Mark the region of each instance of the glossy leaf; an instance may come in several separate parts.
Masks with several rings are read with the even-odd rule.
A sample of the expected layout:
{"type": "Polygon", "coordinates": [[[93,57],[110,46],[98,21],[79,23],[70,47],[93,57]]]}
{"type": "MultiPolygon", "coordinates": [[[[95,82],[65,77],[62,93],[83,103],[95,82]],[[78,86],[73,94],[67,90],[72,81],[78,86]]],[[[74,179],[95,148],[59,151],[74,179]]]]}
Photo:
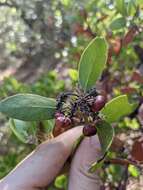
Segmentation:
{"type": "Polygon", "coordinates": [[[133,104],[129,103],[127,95],[122,95],[120,96],[119,96],[115,98],[108,102],[105,106],[100,112],[103,116],[106,121],[110,123],[118,121],[121,117],[129,114],[133,112],[135,109],[137,105],[136,103],[133,104]]]}
{"type": "Polygon", "coordinates": [[[96,38],[92,40],[84,51],[81,57],[79,65],[79,83],[84,91],[86,91],[93,87],[95,84],[97,79],[100,77],[105,65],[107,58],[107,44],[104,38],[100,37],[96,37],[96,38]]]}
{"type": "Polygon", "coordinates": [[[36,138],[36,122],[30,122],[14,119],[10,119],[9,121],[10,127],[11,129],[18,139],[24,143],[26,143],[35,144],[36,138]]]}
{"type": "Polygon", "coordinates": [[[101,148],[104,155],[106,152],[107,152],[111,145],[114,137],[114,130],[112,126],[108,123],[104,121],[100,122],[98,125],[97,123],[96,129],[97,127],[97,132],[101,146],[101,148]]]}
{"type": "Polygon", "coordinates": [[[54,117],[54,113],[56,108],[56,102],[54,99],[43,97],[38,95],[30,94],[19,94],[7,98],[1,101],[0,104],[0,112],[4,113],[5,114],[9,117],[22,120],[29,121],[46,120],[51,119],[54,117]]]}

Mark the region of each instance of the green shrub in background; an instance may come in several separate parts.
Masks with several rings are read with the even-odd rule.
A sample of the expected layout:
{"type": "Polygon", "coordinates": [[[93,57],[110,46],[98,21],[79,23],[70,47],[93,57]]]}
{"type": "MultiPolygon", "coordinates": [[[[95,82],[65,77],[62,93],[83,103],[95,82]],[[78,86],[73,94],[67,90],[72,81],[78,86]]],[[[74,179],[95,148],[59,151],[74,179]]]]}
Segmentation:
{"type": "MultiPolygon", "coordinates": [[[[0,20],[1,25],[7,23],[3,29],[6,32],[8,27],[10,32],[4,33],[2,37],[3,51],[3,58],[7,63],[7,59],[14,64],[18,61],[26,59],[30,64],[36,64],[43,63],[45,59],[49,60],[48,65],[56,61],[53,67],[58,67],[59,63],[62,59],[62,69],[67,68],[67,77],[63,76],[63,70],[54,70],[44,75],[38,80],[32,84],[23,83],[12,77],[5,79],[0,89],[0,99],[18,93],[33,93],[48,97],[52,97],[67,89],[71,90],[77,80],[77,73],[75,69],[77,67],[77,63],[84,48],[91,39],[97,35],[101,35],[106,37],[110,48],[108,66],[103,74],[99,85],[107,94],[109,98],[123,94],[128,94],[129,98],[133,100],[140,100],[143,95],[143,73],[142,69],[143,61],[143,42],[142,44],[143,34],[142,32],[143,28],[142,24],[143,16],[143,4],[142,0],[93,1],[50,1],[47,3],[44,1],[19,2],[14,0],[18,7],[3,5],[2,13],[4,20],[0,20]],[[50,29],[50,23],[52,23],[52,32],[46,31],[50,29]],[[35,21],[30,24],[35,14],[35,21]],[[43,23],[46,30],[42,31],[43,23]],[[11,30],[15,37],[11,37],[11,30]],[[48,27],[44,24],[48,21],[48,27]],[[11,21],[16,25],[10,25],[11,21]],[[24,38],[18,37],[24,34],[24,38]],[[69,78],[73,81],[69,83],[69,78]],[[50,60],[49,57],[55,58],[50,60]],[[15,22],[15,17],[18,22],[15,22]]],[[[26,145],[16,140],[14,135],[7,130],[5,141],[2,146],[7,147],[8,141],[8,155],[1,154],[0,159],[0,178],[5,175],[26,155],[33,149],[35,145],[26,145]]],[[[119,121],[115,129],[118,135],[125,134],[127,139],[133,142],[135,137],[139,137],[141,130],[140,116],[137,110],[134,114],[119,121]]],[[[112,186],[113,190],[122,180],[122,174],[126,172],[124,167],[111,164],[112,165],[104,167],[102,175],[103,180],[112,186]]],[[[130,165],[128,170],[129,174],[129,179],[139,178],[139,174],[142,170],[130,165]]],[[[66,181],[65,177],[61,176],[55,183],[56,189],[61,189],[65,187],[66,181]]],[[[123,154],[123,158],[126,158],[132,146],[130,145],[129,150],[123,154]]],[[[119,156],[119,153],[110,153],[112,158],[119,156]]],[[[9,125],[4,124],[7,120],[2,116],[3,125],[9,125]]],[[[5,127],[2,127],[2,132],[5,131],[5,127]]],[[[47,129],[45,123],[45,132],[47,129]]],[[[135,158],[137,157],[132,153],[135,158]]]]}

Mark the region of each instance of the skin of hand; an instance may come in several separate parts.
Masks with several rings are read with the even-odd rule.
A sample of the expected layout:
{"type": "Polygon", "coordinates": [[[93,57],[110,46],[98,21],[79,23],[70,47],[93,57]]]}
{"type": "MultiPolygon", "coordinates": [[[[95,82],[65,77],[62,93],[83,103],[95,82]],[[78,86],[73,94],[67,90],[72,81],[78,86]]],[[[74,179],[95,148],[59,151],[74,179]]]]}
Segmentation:
{"type": "MultiPolygon", "coordinates": [[[[59,173],[63,167],[65,162],[73,150],[73,146],[76,140],[82,135],[82,131],[83,127],[79,126],[68,131],[49,141],[47,141],[38,146],[35,151],[34,151],[28,156],[19,164],[18,164],[16,168],[4,178],[0,182],[0,190],[40,190],[49,185],[59,173]]],[[[68,189],[71,190],[98,190],[100,187],[100,180],[98,176],[98,172],[92,174],[88,172],[90,165],[98,159],[101,154],[100,151],[100,145],[97,136],[89,137],[84,138],[76,151],[71,164],[68,189]]]]}

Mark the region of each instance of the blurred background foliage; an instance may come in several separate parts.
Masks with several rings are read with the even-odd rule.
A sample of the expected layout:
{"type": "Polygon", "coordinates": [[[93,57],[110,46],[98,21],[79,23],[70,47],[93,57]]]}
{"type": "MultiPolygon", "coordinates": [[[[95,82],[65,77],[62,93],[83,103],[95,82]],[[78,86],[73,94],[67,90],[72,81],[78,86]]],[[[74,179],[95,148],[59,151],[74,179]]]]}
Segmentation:
{"type": "MultiPolygon", "coordinates": [[[[124,142],[125,151],[120,156],[118,151],[110,154],[112,158],[119,156],[125,158],[132,158],[138,161],[143,161],[143,150],[142,146],[143,140],[141,139],[143,128],[143,0],[82,0],[4,0],[0,0],[0,99],[18,93],[33,93],[51,97],[56,97],[56,95],[65,90],[70,90],[76,86],[78,62],[82,52],[91,39],[97,36],[103,36],[107,39],[109,46],[109,50],[107,66],[101,79],[98,84],[98,89],[107,95],[109,99],[114,96],[122,94],[127,94],[131,100],[139,100],[139,106],[134,113],[115,124],[117,134],[120,140],[124,142]]],[[[28,144],[20,142],[11,131],[9,128],[8,118],[0,114],[0,178],[4,177],[12,168],[34,148],[37,141],[28,141],[28,144]]],[[[143,167],[136,167],[132,165],[128,167],[110,164],[104,166],[101,175],[104,182],[102,189],[136,189],[141,190],[143,178],[141,174],[143,167]]],[[[58,177],[48,189],[66,189],[67,185],[67,179],[66,174],[58,177]]],[[[44,133],[46,133],[49,123],[44,123],[44,133]]],[[[42,136],[41,131],[37,134],[42,136]]]]}

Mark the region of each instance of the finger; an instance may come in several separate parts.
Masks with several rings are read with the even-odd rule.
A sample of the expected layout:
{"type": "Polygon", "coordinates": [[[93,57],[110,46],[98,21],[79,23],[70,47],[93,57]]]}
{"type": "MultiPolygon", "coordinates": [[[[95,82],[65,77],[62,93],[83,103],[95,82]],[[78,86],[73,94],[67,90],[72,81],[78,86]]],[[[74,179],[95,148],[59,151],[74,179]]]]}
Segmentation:
{"type": "Polygon", "coordinates": [[[82,127],[76,127],[60,135],[54,139],[48,142],[46,142],[42,144],[33,152],[18,165],[15,169],[15,170],[10,173],[5,179],[8,183],[12,184],[16,181],[16,185],[27,188],[32,187],[38,188],[44,187],[51,183],[54,178],[59,172],[63,166],[65,162],[69,156],[72,150],[73,145],[78,138],[79,138],[82,133],[82,127]]]}
{"type": "Polygon", "coordinates": [[[96,171],[96,173],[89,173],[89,169],[92,163],[93,163],[99,159],[101,157],[100,144],[97,136],[92,136],[94,137],[86,137],[81,143],[76,152],[71,165],[69,181],[69,188],[68,190],[90,190],[99,190],[100,188],[101,182],[98,175],[99,174],[98,172],[100,171],[96,171]]]}

